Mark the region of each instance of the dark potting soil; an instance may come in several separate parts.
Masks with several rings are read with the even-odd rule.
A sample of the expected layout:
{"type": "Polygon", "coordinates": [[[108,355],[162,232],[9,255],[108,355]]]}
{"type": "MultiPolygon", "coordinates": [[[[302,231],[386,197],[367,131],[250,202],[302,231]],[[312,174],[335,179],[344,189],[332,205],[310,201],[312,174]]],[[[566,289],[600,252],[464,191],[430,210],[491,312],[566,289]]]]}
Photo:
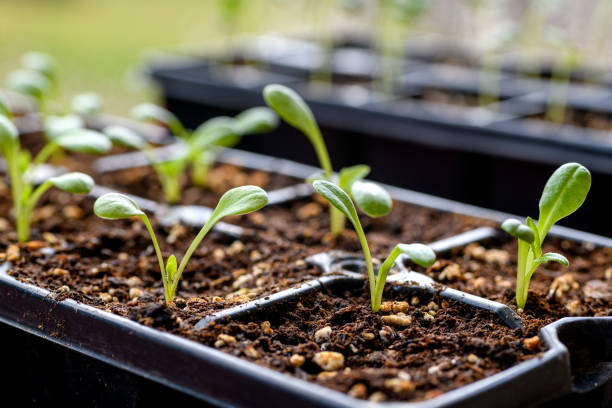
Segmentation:
{"type": "MultiPolygon", "coordinates": [[[[549,238],[544,241],[543,252],[557,252],[565,255],[570,263],[568,268],[556,263],[541,264],[532,277],[529,295],[523,316],[537,316],[548,315],[548,323],[565,316],[612,316],[612,248],[596,248],[591,244],[549,238]]],[[[440,260],[427,270],[427,274],[442,284],[503,303],[514,306],[514,292],[516,281],[517,242],[512,239],[496,239],[482,244],[476,243],[455,251],[447,260],[440,260]]]]}
{"type": "MultiPolygon", "coordinates": [[[[600,131],[609,132],[612,128],[612,118],[607,114],[599,112],[586,111],[577,109],[567,108],[564,115],[563,122],[559,124],[581,127],[600,131]]],[[[545,121],[551,123],[545,114],[532,115],[532,118],[545,121]]]]}
{"type": "MultiPolygon", "coordinates": [[[[304,263],[305,256],[332,248],[357,252],[360,244],[350,229],[335,241],[327,233],[327,208],[316,199],[269,207],[244,218],[249,231],[237,241],[215,232],[206,237],[192,258],[182,280],[175,304],[165,307],[157,260],[146,231],[139,220],[109,221],[98,219],[91,211],[93,199],[51,190],[44,198],[37,212],[33,241],[16,247],[9,219],[3,218],[2,256],[14,265],[9,273],[16,278],[50,290],[58,300],[69,297],[156,328],[201,342],[257,363],[362,398],[377,400],[418,400],[432,397],[500,371],[543,351],[536,333],[544,325],[571,312],[554,298],[547,299],[548,285],[560,271],[544,266],[534,275],[534,284],[525,313],[525,330],[509,330],[495,315],[436,297],[409,294],[387,288],[383,313],[375,314],[369,310],[369,300],[363,288],[333,288],[278,307],[248,321],[235,321],[196,331],[192,327],[203,317],[214,311],[280,290],[320,275],[321,271],[304,263]]],[[[375,256],[382,258],[396,242],[427,242],[457,233],[489,222],[401,204],[389,216],[374,220],[363,219],[375,256]]],[[[513,289],[494,277],[501,276],[512,284],[513,263],[495,264],[472,248],[453,253],[426,272],[439,279],[444,270],[439,265],[457,264],[465,279],[447,279],[449,284],[512,305],[513,289]],[[477,288],[468,285],[481,277],[492,281],[477,288]],[[473,271],[475,262],[482,262],[479,271],[473,271]]],[[[610,249],[598,249],[550,240],[573,262],[570,271],[584,274],[577,280],[584,283],[609,277],[610,249]]],[[[152,217],[165,258],[171,253],[182,254],[197,231],[179,226],[166,229],[158,227],[152,217]]],[[[585,301],[585,315],[604,315],[599,300],[577,296],[585,301]]],[[[7,215],[10,209],[7,186],[0,181],[0,209],[7,215]]],[[[500,244],[512,262],[513,243],[500,244]]],[[[485,251],[500,247],[492,243],[485,251]]]]}
{"type": "MultiPolygon", "coordinates": [[[[232,188],[249,184],[258,186],[269,191],[297,184],[304,181],[276,173],[270,173],[258,170],[248,169],[228,164],[216,163],[209,173],[208,184],[205,188],[192,185],[190,172],[186,172],[182,177],[181,204],[190,205],[201,205],[214,208],[222,194],[232,188]]],[[[157,176],[151,166],[146,166],[124,170],[94,175],[93,176],[97,184],[112,188],[127,193],[157,201],[165,202],[165,197],[157,176]]]]}

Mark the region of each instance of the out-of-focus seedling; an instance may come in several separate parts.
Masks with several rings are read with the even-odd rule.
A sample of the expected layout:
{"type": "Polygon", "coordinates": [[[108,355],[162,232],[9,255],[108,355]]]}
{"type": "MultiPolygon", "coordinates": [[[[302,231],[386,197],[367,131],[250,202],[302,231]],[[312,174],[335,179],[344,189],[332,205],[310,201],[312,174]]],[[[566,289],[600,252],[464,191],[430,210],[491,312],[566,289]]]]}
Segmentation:
{"type": "MultiPolygon", "coordinates": [[[[320,179],[336,182],[339,187],[353,198],[361,210],[369,216],[376,217],[388,214],[392,206],[392,201],[388,193],[379,186],[372,183],[357,183],[368,175],[371,169],[367,165],[358,165],[341,169],[335,180],[329,155],[319,128],[312,112],[303,99],[294,91],[282,85],[273,84],[265,87],[263,92],[266,103],[277,112],[280,117],[307,136],[314,148],[323,172],[312,177],[308,181],[320,179]],[[376,194],[370,193],[376,189],[376,194]]],[[[345,215],[331,205],[330,210],[330,223],[332,234],[336,236],[340,235],[344,229],[345,223],[345,215]]]]}
{"type": "MultiPolygon", "coordinates": [[[[424,267],[429,267],[435,262],[436,256],[432,249],[425,245],[417,243],[411,244],[400,244],[396,245],[379,269],[377,277],[375,276],[372,259],[367,240],[354,205],[348,194],[338,186],[326,180],[317,180],[312,183],[316,191],[320,194],[332,205],[346,216],[354,227],[360,242],[366,263],[368,276],[372,310],[377,313],[380,309],[384,287],[388,273],[394,265],[395,261],[400,254],[405,254],[414,262],[424,267]]],[[[365,206],[376,211],[380,211],[380,200],[382,196],[380,187],[371,182],[355,182],[365,206]]]]}
{"type": "Polygon", "coordinates": [[[267,204],[268,198],[266,192],[257,186],[242,186],[227,191],[220,199],[216,207],[187,250],[177,268],[177,260],[175,255],[170,255],[165,263],[152,226],[146,214],[140,209],[136,203],[126,196],[118,193],[108,193],[97,199],[94,205],[94,212],[101,218],[114,220],[135,217],[139,217],[144,223],[150,234],[158,260],[162,278],[166,303],[172,302],[175,296],[179,281],[186,266],[194,251],[214,225],[225,216],[246,214],[258,210],[267,204]]]}
{"type": "MultiPolygon", "coordinates": [[[[88,153],[98,153],[108,150],[110,143],[104,146],[96,145],[97,136],[91,139],[87,133],[78,132],[65,134],[48,144],[31,163],[29,153],[20,148],[17,129],[8,117],[0,114],[0,150],[6,161],[8,174],[13,200],[13,210],[15,215],[18,240],[24,242],[29,241],[33,210],[38,201],[47,190],[53,186],[71,193],[84,194],[90,191],[94,183],[88,175],[76,172],[64,174],[56,177],[51,177],[36,188],[31,179],[32,172],[38,164],[42,164],[45,158],[58,148],[62,147],[70,150],[88,153]]],[[[103,136],[102,140],[107,140],[103,136]]]]}
{"type": "MultiPolygon", "coordinates": [[[[244,135],[268,132],[274,129],[278,124],[278,118],[269,108],[257,107],[246,110],[235,117],[218,117],[210,119],[191,132],[187,130],[176,116],[164,108],[151,104],[143,104],[135,107],[132,113],[134,117],[140,120],[158,123],[167,126],[172,133],[184,142],[185,150],[181,154],[165,160],[158,159],[147,144],[144,151],[148,151],[168,202],[175,203],[180,200],[180,190],[182,176],[190,164],[192,169],[192,181],[196,186],[207,186],[208,173],[222,149],[236,145],[244,135]]],[[[123,131],[124,135],[129,131],[123,131]]]]}
{"type": "Polygon", "coordinates": [[[569,262],[563,255],[555,253],[542,253],[542,243],[551,227],[558,221],[576,211],[583,204],[591,185],[591,176],[587,168],[577,163],[567,163],[558,168],[546,183],[539,204],[539,218],[537,223],[528,216],[525,224],[515,219],[508,219],[502,223],[501,228],[508,233],[518,239],[517,281],[516,290],[516,298],[517,306],[520,310],[524,309],[527,299],[530,280],[534,272],[540,264],[552,261],[568,266],[569,262]]]}

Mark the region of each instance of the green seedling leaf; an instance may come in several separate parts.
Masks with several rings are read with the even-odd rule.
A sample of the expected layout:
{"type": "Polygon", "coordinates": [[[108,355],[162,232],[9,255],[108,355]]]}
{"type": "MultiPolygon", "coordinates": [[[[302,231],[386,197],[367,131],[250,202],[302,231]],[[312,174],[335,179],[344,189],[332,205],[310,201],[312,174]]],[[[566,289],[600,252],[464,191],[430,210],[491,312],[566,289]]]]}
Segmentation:
{"type": "Polygon", "coordinates": [[[118,193],[107,193],[97,199],[94,204],[94,213],[101,218],[114,220],[118,219],[131,218],[131,217],[144,215],[144,213],[133,200],[122,194],[118,193]]]}
{"type": "Polygon", "coordinates": [[[8,107],[2,99],[1,97],[0,99],[0,115],[3,116],[7,116],[5,117],[10,118],[12,117],[12,113],[9,109],[8,107]]]}
{"type": "Polygon", "coordinates": [[[347,193],[343,191],[340,187],[326,180],[315,180],[313,183],[313,188],[335,207],[348,217],[351,222],[354,225],[359,222],[356,210],[350,198],[347,193]]]}
{"type": "Polygon", "coordinates": [[[545,253],[538,258],[533,261],[537,265],[544,263],[551,262],[556,262],[561,264],[567,267],[569,266],[569,262],[566,257],[560,254],[556,253],[545,253]]]}
{"type": "Polygon", "coordinates": [[[534,251],[534,255],[537,259],[541,254],[541,244],[542,244],[538,229],[536,224],[531,217],[527,217],[526,222],[527,226],[530,228],[534,235],[534,240],[532,244],[532,250],[534,251]]]}
{"type": "Polygon", "coordinates": [[[126,127],[118,125],[112,125],[105,127],[102,131],[102,133],[109,138],[114,145],[126,148],[142,149],[146,146],[146,142],[143,137],[138,134],[132,130],[126,127]]]}
{"type": "Polygon", "coordinates": [[[216,207],[211,216],[211,220],[218,220],[226,216],[246,214],[257,210],[265,206],[268,201],[268,197],[265,191],[259,187],[248,185],[246,186],[236,187],[226,192],[220,199],[216,207]]]}
{"type": "Polygon", "coordinates": [[[174,114],[160,106],[149,103],[144,103],[136,106],[132,111],[132,116],[136,119],[143,121],[157,122],[167,126],[174,135],[181,137],[185,136],[185,130],[182,124],[174,114]]]}
{"type": "Polygon", "coordinates": [[[234,119],[222,116],[213,118],[205,122],[194,131],[192,136],[193,140],[192,144],[195,149],[206,149],[212,146],[229,147],[234,146],[240,140],[240,136],[236,131],[234,127],[234,119]]]}
{"type": "Polygon", "coordinates": [[[171,255],[168,259],[167,261],[166,268],[165,266],[168,282],[170,283],[172,282],[176,273],[177,269],[177,261],[175,255],[171,255]]]}
{"type": "Polygon", "coordinates": [[[11,89],[17,92],[31,96],[39,100],[43,98],[43,95],[50,89],[50,83],[47,77],[37,71],[29,70],[17,70],[10,73],[7,78],[7,86],[11,89]]]}
{"type": "Polygon", "coordinates": [[[392,205],[392,200],[388,192],[378,185],[374,183],[370,182],[356,181],[352,186],[351,193],[356,203],[363,212],[372,217],[378,217],[386,215],[391,211],[392,205]]]}
{"type": "Polygon", "coordinates": [[[84,128],[85,124],[82,118],[73,114],[62,116],[51,115],[46,118],[44,123],[45,135],[48,140],[56,139],[59,136],[73,130],[84,128]]]}
{"type": "Polygon", "coordinates": [[[527,226],[523,224],[518,220],[514,219],[507,219],[502,223],[501,228],[508,233],[514,237],[522,240],[530,244],[534,243],[535,236],[533,231],[527,226]]]}
{"type": "Polygon", "coordinates": [[[86,194],[90,192],[94,185],[94,180],[89,175],[78,172],[71,172],[55,177],[49,178],[48,181],[54,186],[70,193],[79,194],[86,194]]]}
{"type": "Polygon", "coordinates": [[[110,140],[105,136],[98,132],[86,129],[76,129],[63,133],[53,141],[63,148],[70,151],[87,154],[102,154],[108,152],[112,147],[110,140]]]}
{"type": "Polygon", "coordinates": [[[347,167],[340,170],[338,177],[338,185],[346,192],[351,192],[351,188],[354,182],[364,179],[370,172],[370,167],[366,165],[354,165],[356,166],[347,167]]]}
{"type": "Polygon", "coordinates": [[[549,229],[559,220],[571,214],[581,206],[585,199],[591,185],[591,176],[589,171],[583,166],[578,163],[567,163],[558,168],[549,179],[545,186],[539,203],[540,215],[538,223],[541,238],[544,238],[549,229]]]}
{"type": "Polygon", "coordinates": [[[22,56],[21,61],[22,65],[26,68],[30,70],[36,71],[42,74],[48,78],[52,80],[55,78],[56,68],[56,63],[54,59],[50,56],[46,54],[39,52],[28,52],[22,56]]]}
{"type": "Polygon", "coordinates": [[[4,115],[0,115],[0,147],[4,152],[10,146],[14,145],[17,142],[19,133],[15,125],[4,115]]]}
{"type": "Polygon", "coordinates": [[[309,107],[301,97],[293,90],[285,86],[277,84],[271,84],[264,87],[263,95],[266,102],[280,117],[292,126],[298,129],[311,139],[311,143],[315,143],[313,136],[320,133],[313,114],[309,107]]]}
{"type": "Polygon", "coordinates": [[[81,115],[87,116],[94,115],[100,112],[102,105],[102,99],[98,93],[90,92],[76,95],[72,98],[71,103],[72,110],[77,113],[81,115]]]}
{"type": "Polygon", "coordinates": [[[234,117],[234,128],[237,134],[242,136],[250,134],[256,134],[269,132],[278,127],[279,119],[272,109],[264,107],[256,107],[246,110],[234,117]]]}
{"type": "Polygon", "coordinates": [[[435,252],[428,246],[423,244],[417,243],[411,244],[398,244],[397,246],[401,252],[407,255],[412,261],[421,266],[426,268],[430,266],[435,262],[436,258],[435,252]]]}

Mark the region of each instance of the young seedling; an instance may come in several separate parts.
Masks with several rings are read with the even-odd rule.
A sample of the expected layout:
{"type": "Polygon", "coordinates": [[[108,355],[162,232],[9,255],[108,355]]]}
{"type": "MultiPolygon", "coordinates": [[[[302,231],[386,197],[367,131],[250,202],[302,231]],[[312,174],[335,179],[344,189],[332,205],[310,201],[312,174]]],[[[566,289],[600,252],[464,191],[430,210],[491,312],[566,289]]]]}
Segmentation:
{"type": "Polygon", "coordinates": [[[410,37],[410,31],[414,26],[418,19],[426,13],[432,3],[432,0],[380,0],[378,4],[379,23],[378,26],[380,30],[379,38],[382,68],[382,74],[377,84],[382,92],[389,94],[393,93],[393,88],[394,78],[398,73],[395,68],[398,67],[399,74],[404,74],[404,61],[406,57],[407,49],[406,39],[410,37]]]}
{"type": "Polygon", "coordinates": [[[149,152],[154,168],[166,195],[166,200],[171,203],[177,203],[180,199],[180,182],[185,171],[191,164],[192,170],[192,184],[203,187],[207,185],[208,172],[222,149],[236,145],[244,135],[271,132],[278,124],[278,118],[270,109],[261,107],[252,108],[245,111],[233,118],[227,117],[218,117],[210,119],[191,132],[186,130],[182,123],[170,112],[158,106],[150,104],[143,104],[136,107],[133,111],[133,116],[140,120],[160,123],[168,127],[173,134],[177,136],[184,142],[185,151],[169,160],[159,160],[148,146],[145,150],[149,152]]]}
{"type": "Polygon", "coordinates": [[[99,152],[101,147],[96,145],[96,141],[89,138],[87,133],[71,133],[60,137],[55,141],[45,147],[31,164],[29,152],[21,150],[18,138],[18,131],[12,122],[5,116],[0,114],[0,151],[6,160],[8,173],[13,201],[13,210],[15,215],[18,240],[23,243],[29,240],[33,211],[38,201],[47,190],[53,186],[68,192],[78,194],[84,194],[90,191],[94,183],[88,175],[76,172],[64,174],[56,177],[51,177],[36,188],[31,178],[31,172],[36,166],[44,161],[44,151],[50,152],[57,147],[61,146],[68,149],[85,152],[99,152]]]}
{"type": "Polygon", "coordinates": [[[71,100],[71,107],[73,112],[84,117],[91,117],[99,113],[102,107],[102,98],[97,93],[89,92],[75,95],[71,100]]]}
{"type": "Polygon", "coordinates": [[[268,198],[266,192],[257,186],[242,186],[227,191],[220,199],[216,207],[207,221],[188,248],[177,268],[177,260],[174,254],[170,255],[165,263],[153,229],[147,215],[138,207],[136,203],[126,196],[118,193],[108,193],[97,199],[94,205],[94,212],[101,218],[114,220],[135,217],[139,217],[144,223],[151,237],[158,261],[164,289],[164,295],[166,303],[172,302],[175,296],[179,281],[190,258],[195,250],[213,226],[225,216],[246,214],[258,210],[267,204],[268,198]]]}
{"type": "MultiPolygon", "coordinates": [[[[397,244],[378,270],[378,276],[375,276],[372,259],[367,240],[359,219],[354,205],[348,194],[338,186],[326,180],[314,180],[313,185],[314,189],[320,194],[332,205],[344,214],[352,224],[360,242],[366,263],[368,276],[372,310],[376,313],[380,310],[382,295],[388,273],[393,266],[397,257],[401,254],[405,254],[414,262],[424,267],[430,267],[435,261],[436,257],[434,252],[428,246],[421,244],[397,244]]],[[[380,200],[378,196],[385,192],[378,186],[370,182],[357,181],[353,187],[353,196],[360,196],[364,204],[375,211],[379,211],[380,200]]]]}
{"type": "Polygon", "coordinates": [[[563,255],[556,253],[542,253],[542,243],[551,227],[558,221],[576,211],[583,204],[591,185],[591,176],[587,168],[577,163],[567,163],[558,168],[546,183],[539,204],[539,218],[537,223],[528,216],[525,224],[515,219],[506,219],[500,227],[518,240],[517,278],[516,293],[516,300],[518,309],[523,310],[527,300],[530,279],[537,268],[540,264],[552,261],[560,263],[565,266],[569,265],[568,261],[563,255]]]}
{"type": "MultiPolygon", "coordinates": [[[[265,87],[263,93],[266,103],[283,119],[289,124],[302,132],[309,139],[315,150],[323,173],[312,177],[308,180],[322,179],[330,181],[334,180],[334,175],[329,155],[320,130],[312,112],[303,99],[294,91],[282,85],[273,84],[265,87]]],[[[376,200],[376,205],[372,206],[372,201],[364,201],[363,196],[354,191],[355,183],[365,178],[371,172],[368,165],[357,165],[341,169],[336,180],[337,185],[354,199],[361,210],[371,217],[379,217],[389,213],[392,206],[392,201],[388,193],[377,185],[378,195],[368,197],[369,200],[376,200]],[[371,211],[374,206],[377,211],[371,211]]],[[[344,229],[346,219],[344,214],[331,205],[330,210],[330,223],[332,234],[336,236],[340,235],[344,229]]],[[[375,185],[371,183],[367,185],[375,185]]]]}

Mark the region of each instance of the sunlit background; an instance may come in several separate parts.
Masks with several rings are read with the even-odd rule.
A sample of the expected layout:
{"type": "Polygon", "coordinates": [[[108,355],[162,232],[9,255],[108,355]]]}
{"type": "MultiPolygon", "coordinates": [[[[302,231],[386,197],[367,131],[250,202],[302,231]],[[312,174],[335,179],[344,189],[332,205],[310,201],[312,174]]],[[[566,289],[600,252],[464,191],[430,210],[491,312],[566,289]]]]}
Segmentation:
{"type": "Polygon", "coordinates": [[[598,70],[610,63],[612,0],[573,0],[453,0],[409,1],[413,6],[404,17],[386,13],[384,5],[390,1],[358,0],[252,0],[240,2],[235,24],[228,24],[224,10],[233,0],[131,0],[5,0],[0,3],[0,78],[18,66],[20,54],[32,50],[49,53],[57,59],[63,100],[76,92],[96,91],[104,97],[106,111],[120,113],[139,102],[156,98],[156,92],[140,73],[148,55],[159,50],[193,55],[204,54],[214,43],[223,44],[230,32],[235,41],[242,36],[260,33],[282,33],[314,38],[323,43],[338,33],[355,33],[372,37],[378,49],[392,48],[403,38],[416,50],[441,42],[453,48],[460,55],[504,56],[526,65],[544,61],[559,66],[585,66],[598,70]]]}

